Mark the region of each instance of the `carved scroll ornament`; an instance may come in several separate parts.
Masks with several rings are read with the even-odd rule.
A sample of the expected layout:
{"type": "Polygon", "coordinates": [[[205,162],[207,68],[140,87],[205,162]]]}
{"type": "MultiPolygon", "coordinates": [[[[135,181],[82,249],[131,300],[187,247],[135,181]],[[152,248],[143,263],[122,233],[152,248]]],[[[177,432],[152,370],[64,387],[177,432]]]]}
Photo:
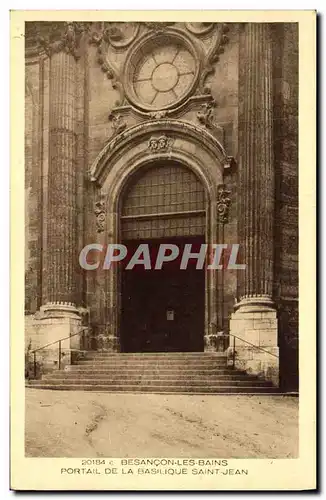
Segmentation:
{"type": "Polygon", "coordinates": [[[119,114],[110,113],[109,116],[109,120],[112,124],[113,133],[110,139],[114,136],[119,134],[125,130],[127,126],[127,124],[123,117],[119,114]]]}
{"type": "Polygon", "coordinates": [[[229,213],[229,209],[231,201],[230,194],[232,193],[228,190],[227,190],[224,184],[222,184],[218,186],[217,208],[217,214],[218,220],[219,222],[224,223],[228,222],[229,213]]]}
{"type": "Polygon", "coordinates": [[[102,233],[104,231],[105,227],[105,217],[106,219],[105,213],[106,213],[104,200],[99,200],[95,202],[94,212],[96,217],[96,229],[98,233],[102,233]]]}
{"type": "Polygon", "coordinates": [[[214,41],[211,47],[206,56],[204,63],[204,68],[201,74],[199,85],[200,90],[204,94],[210,94],[210,88],[206,85],[206,81],[207,77],[215,71],[214,64],[219,61],[220,56],[224,51],[224,46],[228,43],[229,39],[226,33],[230,30],[227,24],[221,23],[223,24],[215,24],[216,32],[214,41]]]}

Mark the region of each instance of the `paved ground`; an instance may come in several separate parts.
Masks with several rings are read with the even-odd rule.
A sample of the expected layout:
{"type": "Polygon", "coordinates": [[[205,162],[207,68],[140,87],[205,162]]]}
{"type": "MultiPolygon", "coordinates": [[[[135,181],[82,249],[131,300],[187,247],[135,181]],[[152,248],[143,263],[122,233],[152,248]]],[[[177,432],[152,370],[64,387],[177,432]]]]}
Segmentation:
{"type": "Polygon", "coordinates": [[[59,391],[50,391],[26,388],[26,456],[61,457],[174,457],[277,458],[296,457],[298,450],[298,399],[292,397],[270,396],[240,396],[138,395],[59,391]]]}

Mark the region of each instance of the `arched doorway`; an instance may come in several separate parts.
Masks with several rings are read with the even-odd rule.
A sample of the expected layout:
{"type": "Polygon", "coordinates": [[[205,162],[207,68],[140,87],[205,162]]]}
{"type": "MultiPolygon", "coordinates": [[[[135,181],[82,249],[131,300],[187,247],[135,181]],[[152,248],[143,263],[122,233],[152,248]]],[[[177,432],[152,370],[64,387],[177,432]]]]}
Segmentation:
{"type": "Polygon", "coordinates": [[[121,350],[128,352],[204,351],[205,311],[205,269],[196,269],[197,260],[190,258],[185,269],[180,269],[181,257],[186,245],[194,252],[198,252],[205,242],[207,201],[206,191],[201,181],[192,170],[177,162],[159,161],[140,169],[134,173],[126,184],[120,196],[119,210],[120,222],[120,241],[128,247],[128,255],[120,275],[121,304],[120,333],[121,350]],[[161,269],[154,268],[161,243],[178,247],[179,255],[175,260],[163,263],[161,269]],[[140,244],[147,246],[150,257],[150,269],[141,264],[128,269],[127,263],[140,244]]]}
{"type": "MultiPolygon", "coordinates": [[[[219,141],[205,129],[190,123],[178,120],[161,118],[147,121],[131,127],[108,142],[95,160],[90,170],[90,178],[98,191],[98,195],[103,202],[103,211],[105,218],[101,232],[97,236],[98,241],[104,245],[121,243],[121,208],[126,190],[139,175],[151,166],[169,163],[185,167],[195,174],[205,188],[205,242],[211,247],[216,243],[223,242],[223,225],[217,220],[218,193],[217,187],[223,183],[224,171],[228,171],[231,161],[219,141]]],[[[121,281],[118,266],[114,266],[109,273],[98,272],[96,276],[96,284],[103,292],[96,297],[93,316],[106,349],[119,352],[122,348],[121,337],[121,312],[122,308],[121,281]]],[[[209,271],[205,270],[205,316],[204,351],[215,351],[217,343],[217,328],[223,316],[223,301],[222,272],[213,269],[209,271]]]]}

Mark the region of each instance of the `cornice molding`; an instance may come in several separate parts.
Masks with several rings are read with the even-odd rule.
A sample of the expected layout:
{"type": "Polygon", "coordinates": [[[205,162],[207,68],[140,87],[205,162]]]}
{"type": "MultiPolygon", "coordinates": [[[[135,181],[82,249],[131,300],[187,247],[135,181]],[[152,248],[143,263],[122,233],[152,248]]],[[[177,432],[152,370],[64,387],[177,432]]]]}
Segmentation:
{"type": "Polygon", "coordinates": [[[150,111],[144,111],[133,106],[129,104],[124,106],[120,106],[112,109],[109,115],[113,115],[120,114],[126,116],[130,113],[140,118],[148,120],[152,120],[172,118],[179,118],[185,113],[192,110],[201,109],[202,105],[210,103],[213,99],[210,94],[202,94],[200,95],[195,95],[191,96],[184,102],[173,108],[169,109],[158,110],[150,111]]]}

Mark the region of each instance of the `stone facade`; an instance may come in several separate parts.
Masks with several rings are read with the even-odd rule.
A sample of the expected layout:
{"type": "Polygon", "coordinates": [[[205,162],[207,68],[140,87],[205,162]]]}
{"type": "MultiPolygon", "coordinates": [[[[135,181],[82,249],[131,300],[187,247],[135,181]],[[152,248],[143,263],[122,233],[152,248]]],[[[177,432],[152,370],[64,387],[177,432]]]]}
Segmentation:
{"type": "MultiPolygon", "coordinates": [[[[32,349],[75,334],[84,326],[88,326],[88,347],[94,349],[119,350],[121,302],[119,272],[85,271],[78,265],[78,255],[86,244],[96,242],[105,245],[120,242],[121,196],[136,172],[157,164],[179,164],[193,171],[201,181],[207,194],[205,214],[205,241],[209,244],[217,243],[238,244],[247,269],[206,272],[204,344],[207,351],[218,350],[218,333],[231,334],[236,341],[230,340],[229,355],[236,358],[236,366],[271,379],[285,390],[296,390],[298,385],[298,122],[298,29],[296,24],[148,23],[34,23],[26,22],[25,170],[26,188],[26,345],[32,349]]],[[[65,360],[81,348],[76,335],[64,344],[65,360]]],[[[46,348],[40,355],[49,367],[56,362],[56,352],[46,348]]]]}

